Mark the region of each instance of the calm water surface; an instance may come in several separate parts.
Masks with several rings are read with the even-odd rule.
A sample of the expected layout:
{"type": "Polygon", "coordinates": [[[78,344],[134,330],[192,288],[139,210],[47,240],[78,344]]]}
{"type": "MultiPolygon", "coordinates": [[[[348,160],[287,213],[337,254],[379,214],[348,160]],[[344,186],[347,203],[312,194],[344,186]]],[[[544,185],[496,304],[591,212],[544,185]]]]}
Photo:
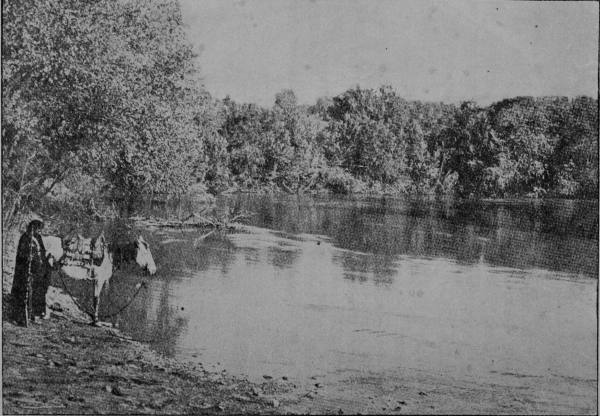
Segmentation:
{"type": "MultiPolygon", "coordinates": [[[[598,229],[597,202],[556,201],[522,202],[441,203],[380,199],[271,198],[247,195],[218,200],[218,207],[254,211],[248,232],[209,237],[195,248],[191,242],[201,234],[193,230],[148,230],[159,273],[149,281],[149,286],[118,319],[120,327],[137,339],[150,341],[156,349],[187,360],[215,364],[231,373],[257,380],[267,375],[301,381],[316,375],[327,377],[347,370],[380,371],[391,369],[414,368],[452,376],[485,379],[547,375],[596,380],[598,229]]],[[[124,301],[114,294],[128,293],[139,278],[118,272],[108,293],[115,303],[124,301]]],[[[107,310],[116,306],[104,302],[107,310]]]]}

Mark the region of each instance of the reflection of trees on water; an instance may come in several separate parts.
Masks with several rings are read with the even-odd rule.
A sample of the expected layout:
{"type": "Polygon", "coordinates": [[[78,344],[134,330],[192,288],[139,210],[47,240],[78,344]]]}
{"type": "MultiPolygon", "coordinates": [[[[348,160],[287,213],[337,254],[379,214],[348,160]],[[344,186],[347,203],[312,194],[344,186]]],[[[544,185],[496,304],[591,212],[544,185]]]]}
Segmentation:
{"type": "MultiPolygon", "coordinates": [[[[525,228],[518,228],[524,224],[522,218],[516,218],[508,209],[500,208],[497,212],[497,226],[485,259],[492,264],[522,268],[533,267],[546,268],[552,270],[593,275],[597,275],[598,257],[591,254],[597,252],[599,242],[595,240],[572,236],[568,233],[538,233],[534,235],[525,228]]],[[[559,219],[560,215],[553,214],[553,218],[559,219]]],[[[565,225],[556,225],[557,229],[565,225]]],[[[568,220],[563,215],[563,220],[568,220]]]]}
{"type": "MultiPolygon", "coordinates": [[[[183,318],[177,305],[172,305],[169,298],[171,287],[178,282],[174,278],[182,275],[185,270],[202,271],[217,267],[225,274],[235,259],[235,246],[226,238],[214,237],[205,239],[196,249],[192,241],[200,235],[200,231],[168,232],[160,236],[154,234],[149,236],[155,261],[159,268],[158,276],[148,278],[148,288],[142,290],[135,300],[118,319],[120,327],[134,338],[151,342],[155,348],[167,354],[174,354],[177,340],[187,326],[187,319],[183,318]],[[173,240],[165,244],[161,243],[167,239],[173,240]]],[[[126,304],[125,297],[135,292],[135,285],[142,279],[133,277],[136,274],[125,274],[118,272],[109,296],[116,306],[126,304]]],[[[194,278],[202,278],[202,274],[197,274],[194,278]]]]}
{"type": "Polygon", "coordinates": [[[347,210],[327,211],[337,218],[326,221],[334,228],[329,231],[335,240],[335,245],[353,251],[342,251],[337,257],[346,272],[345,279],[362,281],[368,273],[372,273],[374,281],[379,284],[391,284],[396,271],[395,263],[397,259],[399,241],[397,232],[390,232],[390,225],[397,229],[399,224],[377,224],[378,221],[387,221],[386,217],[379,215],[380,211],[373,213],[366,212],[365,207],[353,207],[347,210]],[[366,255],[361,253],[374,253],[374,255],[366,255]]]}
{"type": "Polygon", "coordinates": [[[260,261],[260,252],[258,249],[250,248],[244,248],[243,250],[244,260],[246,264],[259,263],[260,261]]]}
{"type": "MultiPolygon", "coordinates": [[[[439,202],[380,199],[358,201],[335,199],[289,198],[275,201],[268,197],[260,197],[260,201],[244,195],[238,202],[247,209],[257,213],[253,224],[293,233],[324,234],[331,237],[334,245],[343,249],[374,254],[356,259],[347,253],[337,256],[344,267],[358,271],[348,273],[347,278],[360,281],[366,272],[371,273],[378,267],[383,280],[393,277],[394,263],[400,255],[449,258],[465,264],[484,262],[495,266],[524,268],[539,267],[559,271],[596,275],[597,265],[598,232],[597,201],[443,201],[439,202]]],[[[295,259],[284,254],[282,264],[290,266],[295,259]]]]}
{"type": "MultiPolygon", "coordinates": [[[[187,325],[187,319],[180,316],[178,308],[170,304],[169,299],[170,287],[172,283],[169,279],[156,279],[149,283],[148,289],[142,291],[136,299],[118,319],[120,327],[124,332],[130,334],[133,338],[149,342],[160,351],[174,356],[177,339],[185,329],[187,325]]],[[[118,287],[118,293],[132,293],[130,288],[118,287]]]]}
{"type": "Polygon", "coordinates": [[[445,218],[454,222],[463,224],[468,222],[477,224],[482,227],[493,228],[501,227],[524,231],[552,234],[557,236],[587,239],[597,239],[598,229],[598,201],[550,200],[529,200],[531,201],[479,202],[463,202],[457,203],[453,215],[445,218]],[[497,211],[504,212],[499,216],[497,211]]]}
{"type": "Polygon", "coordinates": [[[226,236],[222,236],[218,235],[212,235],[205,239],[201,245],[197,248],[191,248],[189,255],[193,260],[187,262],[188,267],[198,271],[205,271],[211,268],[218,268],[224,274],[228,273],[232,264],[235,259],[235,253],[236,247],[226,236]]]}
{"type": "Polygon", "coordinates": [[[472,264],[480,261],[484,255],[485,242],[484,242],[486,237],[483,237],[481,232],[478,232],[478,227],[472,224],[468,224],[456,230],[455,237],[451,240],[456,248],[455,255],[456,261],[467,264],[472,264]]]}
{"type": "Polygon", "coordinates": [[[216,234],[211,235],[195,246],[193,241],[201,235],[200,231],[182,233],[172,232],[167,236],[173,239],[183,241],[173,241],[166,244],[159,244],[152,252],[157,251],[155,258],[155,262],[160,265],[161,273],[172,275],[187,270],[204,271],[216,266],[226,273],[235,259],[235,246],[227,237],[216,234]]]}
{"type": "Polygon", "coordinates": [[[180,316],[177,306],[171,305],[169,301],[169,289],[172,282],[169,278],[158,282],[160,287],[159,298],[155,313],[148,332],[154,337],[153,344],[163,352],[170,355],[174,355],[176,341],[179,336],[187,325],[187,319],[180,316]]]}
{"type": "Polygon", "coordinates": [[[135,212],[142,215],[166,218],[183,218],[199,210],[199,203],[192,198],[187,197],[175,198],[164,198],[164,194],[155,199],[150,198],[139,200],[134,208],[135,212]]]}
{"type": "Polygon", "coordinates": [[[267,257],[269,262],[275,266],[282,269],[287,269],[292,268],[299,258],[302,251],[295,249],[284,249],[276,247],[269,247],[267,251],[267,257]]]}
{"type": "Polygon", "coordinates": [[[296,196],[274,201],[273,197],[265,196],[260,197],[242,196],[233,202],[237,207],[241,203],[245,210],[253,211],[252,223],[258,226],[293,234],[302,233],[323,234],[323,207],[319,207],[314,199],[309,197],[296,196]]]}
{"type": "Polygon", "coordinates": [[[385,255],[377,256],[365,255],[358,253],[342,251],[333,258],[333,261],[341,264],[344,270],[344,278],[351,281],[361,282],[366,282],[372,273],[373,281],[379,285],[389,285],[393,282],[396,271],[394,261],[394,257],[385,255]]]}

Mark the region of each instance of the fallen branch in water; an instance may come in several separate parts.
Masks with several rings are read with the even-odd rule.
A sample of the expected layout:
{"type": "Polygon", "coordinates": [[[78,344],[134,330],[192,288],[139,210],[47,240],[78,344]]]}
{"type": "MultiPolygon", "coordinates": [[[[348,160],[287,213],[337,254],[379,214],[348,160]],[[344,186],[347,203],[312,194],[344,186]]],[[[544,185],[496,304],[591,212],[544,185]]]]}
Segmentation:
{"type": "Polygon", "coordinates": [[[212,234],[216,232],[216,229],[214,229],[209,232],[195,239],[193,245],[194,243],[194,248],[198,248],[199,244],[199,243],[212,234]]]}
{"type": "MultiPolygon", "coordinates": [[[[192,213],[182,220],[164,219],[153,217],[131,217],[131,219],[141,226],[167,228],[174,228],[182,230],[185,228],[211,228],[222,231],[235,231],[239,229],[242,221],[249,219],[253,214],[249,212],[236,212],[231,208],[228,213],[221,215],[214,214],[212,215],[199,215],[206,210],[203,210],[199,213],[192,213]]],[[[201,236],[202,239],[209,235],[201,236]]]]}
{"type": "Polygon", "coordinates": [[[198,217],[208,209],[208,207],[204,207],[197,213],[194,212],[189,215],[184,219],[180,221],[182,225],[191,218],[198,217]]]}

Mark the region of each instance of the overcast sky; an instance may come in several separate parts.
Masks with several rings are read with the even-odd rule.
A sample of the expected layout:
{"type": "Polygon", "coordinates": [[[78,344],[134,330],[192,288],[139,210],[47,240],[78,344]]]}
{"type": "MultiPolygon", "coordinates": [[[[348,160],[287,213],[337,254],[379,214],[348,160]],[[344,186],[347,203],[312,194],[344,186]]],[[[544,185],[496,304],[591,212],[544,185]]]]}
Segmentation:
{"type": "Polygon", "coordinates": [[[220,99],[228,95],[237,101],[272,106],[275,93],[285,88],[293,88],[301,103],[314,103],[319,96],[334,96],[353,86],[372,87],[389,84],[402,96],[409,99],[452,102],[471,99],[483,105],[502,98],[520,95],[586,95],[598,97],[598,2],[549,2],[382,0],[181,0],[184,19],[191,39],[200,54],[199,61],[204,84],[212,95],[220,99]]]}

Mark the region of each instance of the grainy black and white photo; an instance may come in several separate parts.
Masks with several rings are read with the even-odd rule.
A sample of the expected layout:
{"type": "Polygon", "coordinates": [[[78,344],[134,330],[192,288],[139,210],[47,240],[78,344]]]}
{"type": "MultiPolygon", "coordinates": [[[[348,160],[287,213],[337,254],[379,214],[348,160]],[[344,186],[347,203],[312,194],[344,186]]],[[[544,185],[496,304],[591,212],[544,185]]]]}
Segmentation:
{"type": "Polygon", "coordinates": [[[598,245],[599,149],[598,110],[599,2],[591,1],[359,0],[3,0],[1,49],[2,267],[2,414],[333,414],[598,414],[598,245]]]}

